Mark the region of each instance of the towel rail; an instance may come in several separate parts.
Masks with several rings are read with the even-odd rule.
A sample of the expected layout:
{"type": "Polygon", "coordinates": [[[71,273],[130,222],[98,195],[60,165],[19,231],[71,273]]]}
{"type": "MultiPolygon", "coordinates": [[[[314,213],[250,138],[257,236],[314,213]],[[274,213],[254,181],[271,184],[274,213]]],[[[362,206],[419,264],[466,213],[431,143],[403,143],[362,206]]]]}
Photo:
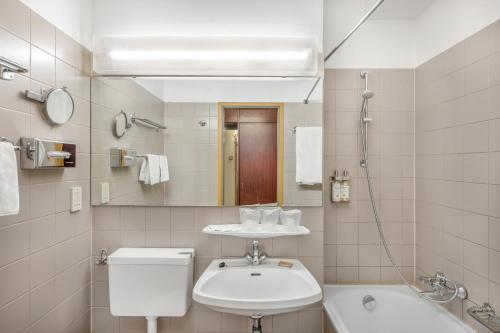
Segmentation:
{"type": "Polygon", "coordinates": [[[22,147],[19,146],[14,143],[15,142],[9,139],[4,137],[0,137],[0,142],[4,142],[11,143],[13,145],[14,149],[14,150],[18,151],[22,150],[22,147]]]}
{"type": "Polygon", "coordinates": [[[157,129],[167,129],[167,127],[163,125],[153,121],[146,118],[140,118],[135,116],[135,114],[132,114],[131,116],[131,120],[132,122],[136,122],[138,121],[144,123],[157,129]]]}

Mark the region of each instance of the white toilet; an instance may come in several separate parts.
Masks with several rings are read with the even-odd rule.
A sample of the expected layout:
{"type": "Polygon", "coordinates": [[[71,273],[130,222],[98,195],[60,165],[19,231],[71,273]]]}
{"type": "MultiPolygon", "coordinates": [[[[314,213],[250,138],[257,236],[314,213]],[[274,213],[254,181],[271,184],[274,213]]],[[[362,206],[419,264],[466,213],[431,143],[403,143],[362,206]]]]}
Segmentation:
{"type": "Polygon", "coordinates": [[[184,316],[191,304],[193,284],[193,262],[195,251],[191,248],[121,248],[108,256],[109,274],[110,313],[115,316],[142,316],[147,318],[148,333],[157,333],[157,317],[173,317],[184,316]]]}

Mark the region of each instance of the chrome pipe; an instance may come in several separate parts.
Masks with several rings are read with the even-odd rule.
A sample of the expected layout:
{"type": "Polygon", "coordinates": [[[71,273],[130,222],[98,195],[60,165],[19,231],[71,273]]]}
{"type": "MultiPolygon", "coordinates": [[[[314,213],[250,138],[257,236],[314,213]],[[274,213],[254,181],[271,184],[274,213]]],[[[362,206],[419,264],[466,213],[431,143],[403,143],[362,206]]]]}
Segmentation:
{"type": "Polygon", "coordinates": [[[136,115],[131,115],[131,120],[132,122],[136,122],[138,121],[146,124],[150,126],[154,127],[158,129],[167,129],[167,127],[163,125],[156,122],[150,120],[146,118],[141,118],[134,116],[136,115]]]}
{"type": "Polygon", "coordinates": [[[336,46],[333,49],[325,58],[324,60],[325,62],[343,45],[359,28],[375,11],[385,0],[380,0],[372,6],[372,7],[362,18],[355,26],[353,29],[351,29],[341,42],[336,46]]]}
{"type": "Polygon", "coordinates": [[[308,104],[309,102],[309,100],[313,92],[317,86],[320,80],[321,80],[321,76],[318,76],[315,82],[312,87],[307,96],[303,101],[304,104],[308,104]]]}

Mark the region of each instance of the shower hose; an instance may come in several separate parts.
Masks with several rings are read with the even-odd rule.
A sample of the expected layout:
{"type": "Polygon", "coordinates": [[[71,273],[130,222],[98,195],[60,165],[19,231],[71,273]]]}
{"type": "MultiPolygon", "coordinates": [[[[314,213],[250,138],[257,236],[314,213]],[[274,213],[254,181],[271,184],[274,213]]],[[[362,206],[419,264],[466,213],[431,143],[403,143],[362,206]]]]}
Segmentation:
{"type": "Polygon", "coordinates": [[[383,246],[390,261],[400,278],[411,291],[421,298],[438,303],[449,303],[458,296],[458,289],[455,283],[453,283],[455,291],[451,297],[444,299],[435,299],[427,295],[422,293],[407,280],[396,262],[390,250],[386,239],[383,232],[377,208],[374,197],[372,182],[370,175],[369,160],[368,156],[367,127],[366,119],[368,103],[368,99],[364,98],[360,114],[360,124],[363,153],[363,157],[364,159],[361,164],[365,171],[369,193],[372,208],[375,220],[381,240],[383,246]]]}

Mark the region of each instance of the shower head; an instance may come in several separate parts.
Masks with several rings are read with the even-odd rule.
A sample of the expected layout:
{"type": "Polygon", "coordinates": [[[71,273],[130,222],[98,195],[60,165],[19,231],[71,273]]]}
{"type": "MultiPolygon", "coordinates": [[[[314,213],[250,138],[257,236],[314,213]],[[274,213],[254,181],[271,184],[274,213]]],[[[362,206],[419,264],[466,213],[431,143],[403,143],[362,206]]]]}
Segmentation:
{"type": "Polygon", "coordinates": [[[365,90],[362,94],[363,99],[369,99],[373,97],[374,95],[373,91],[369,90],[365,90]]]}

